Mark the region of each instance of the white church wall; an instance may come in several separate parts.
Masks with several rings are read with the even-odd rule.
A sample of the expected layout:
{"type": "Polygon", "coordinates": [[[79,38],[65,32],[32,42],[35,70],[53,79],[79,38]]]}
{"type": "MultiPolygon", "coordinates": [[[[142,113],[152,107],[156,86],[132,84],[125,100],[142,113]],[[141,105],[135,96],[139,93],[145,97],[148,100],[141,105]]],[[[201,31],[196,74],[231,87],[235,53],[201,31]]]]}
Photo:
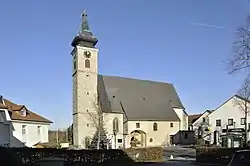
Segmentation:
{"type": "Polygon", "coordinates": [[[177,115],[180,119],[181,120],[180,125],[180,130],[187,130],[188,128],[188,116],[185,112],[184,109],[177,108],[173,108],[177,115]]]}
{"type": "Polygon", "coordinates": [[[104,124],[106,129],[108,133],[108,136],[111,140],[112,148],[115,149],[120,148],[118,147],[123,147],[124,140],[123,137],[123,114],[121,113],[104,113],[103,118],[104,116],[104,124]],[[115,137],[113,129],[113,120],[116,118],[118,118],[119,129],[115,137]]]}
{"type": "MultiPolygon", "coordinates": [[[[146,146],[162,146],[170,143],[170,135],[175,135],[179,130],[179,122],[173,121],[128,121],[128,130],[129,136],[131,133],[132,132],[137,130],[142,131],[146,134],[146,146]],[[155,124],[153,123],[157,123],[157,131],[154,131],[153,125],[155,124]],[[137,123],[141,124],[139,128],[137,128],[137,123]]],[[[127,139],[128,139],[127,147],[126,148],[130,147],[130,135],[127,139]]]]}

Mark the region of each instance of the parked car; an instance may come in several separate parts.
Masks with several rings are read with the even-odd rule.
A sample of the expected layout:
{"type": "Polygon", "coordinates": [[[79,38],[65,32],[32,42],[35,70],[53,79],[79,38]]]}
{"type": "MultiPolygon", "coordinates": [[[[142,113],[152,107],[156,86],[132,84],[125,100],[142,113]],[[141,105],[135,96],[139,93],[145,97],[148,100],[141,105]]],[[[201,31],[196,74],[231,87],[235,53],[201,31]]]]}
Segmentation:
{"type": "Polygon", "coordinates": [[[236,152],[235,153],[232,158],[228,166],[250,166],[250,149],[246,150],[240,150],[236,152]]]}

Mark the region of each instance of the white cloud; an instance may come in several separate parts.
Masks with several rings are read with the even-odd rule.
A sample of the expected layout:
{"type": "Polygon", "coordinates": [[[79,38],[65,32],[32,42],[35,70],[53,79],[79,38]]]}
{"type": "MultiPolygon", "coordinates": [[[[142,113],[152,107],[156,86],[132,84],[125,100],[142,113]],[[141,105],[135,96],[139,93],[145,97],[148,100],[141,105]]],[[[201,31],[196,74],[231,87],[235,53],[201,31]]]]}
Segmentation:
{"type": "Polygon", "coordinates": [[[200,26],[212,28],[224,29],[225,27],[217,25],[212,24],[200,23],[192,22],[194,23],[190,23],[191,25],[200,26]]]}

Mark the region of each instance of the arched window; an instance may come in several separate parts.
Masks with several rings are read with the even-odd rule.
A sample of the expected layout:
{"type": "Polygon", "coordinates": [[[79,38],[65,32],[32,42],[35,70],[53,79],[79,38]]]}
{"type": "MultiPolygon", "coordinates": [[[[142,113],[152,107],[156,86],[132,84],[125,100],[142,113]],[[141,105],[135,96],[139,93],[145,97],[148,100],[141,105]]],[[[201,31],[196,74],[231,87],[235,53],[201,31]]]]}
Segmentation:
{"type": "Polygon", "coordinates": [[[113,129],[114,133],[118,133],[119,131],[119,120],[116,116],[113,121],[113,129]]]}
{"type": "Polygon", "coordinates": [[[89,59],[85,59],[85,68],[90,68],[90,60],[89,59]]]}
{"type": "Polygon", "coordinates": [[[158,126],[157,123],[154,123],[153,126],[153,131],[157,131],[158,130],[158,126]]]}

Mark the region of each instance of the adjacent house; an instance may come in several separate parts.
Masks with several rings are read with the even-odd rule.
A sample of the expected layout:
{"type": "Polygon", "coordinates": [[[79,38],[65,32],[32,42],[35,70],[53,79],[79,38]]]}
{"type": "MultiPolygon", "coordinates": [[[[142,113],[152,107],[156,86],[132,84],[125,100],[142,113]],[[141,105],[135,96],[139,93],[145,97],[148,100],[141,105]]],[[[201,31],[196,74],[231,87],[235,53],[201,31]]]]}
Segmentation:
{"type": "Polygon", "coordinates": [[[249,105],[250,101],[238,95],[234,95],[228,99],[215,109],[213,110],[208,110],[201,114],[191,115],[189,117],[189,129],[195,131],[196,138],[200,137],[201,138],[211,145],[219,145],[225,147],[238,147],[243,145],[245,137],[245,130],[247,133],[247,140],[250,139],[249,131],[250,127],[249,105]]]}
{"type": "Polygon", "coordinates": [[[210,127],[211,134],[211,138],[210,143],[213,144],[217,145],[219,144],[225,147],[236,147],[240,146],[244,142],[245,124],[247,125],[247,138],[249,141],[249,134],[250,124],[249,107],[249,103],[250,101],[243,98],[243,97],[236,95],[234,95],[224,102],[221,105],[208,115],[210,127]],[[245,108],[247,108],[247,120],[245,123],[245,108]]]}
{"type": "Polygon", "coordinates": [[[189,130],[194,132],[193,133],[196,140],[197,139],[199,134],[202,135],[203,139],[207,141],[207,143],[210,139],[211,133],[210,135],[209,125],[210,127],[209,118],[209,114],[213,111],[209,110],[207,110],[201,114],[199,114],[189,115],[188,120],[189,118],[188,124],[189,122],[189,130]]]}
{"type": "Polygon", "coordinates": [[[189,115],[188,118],[188,129],[189,131],[193,131],[194,130],[193,127],[193,123],[203,115],[201,114],[191,114],[193,115],[189,115]]]}
{"type": "Polygon", "coordinates": [[[81,29],[78,35],[74,37],[71,45],[73,46],[72,57],[73,99],[73,120],[74,144],[80,148],[87,148],[93,139],[92,139],[97,129],[94,116],[101,116],[97,111],[101,111],[105,129],[107,133],[107,137],[109,142],[113,148],[137,146],[162,146],[171,143],[175,134],[180,130],[187,130],[188,126],[188,116],[173,84],[168,83],[113,76],[106,76],[98,74],[98,55],[99,49],[95,47],[98,41],[91,31],[90,31],[86,13],[83,13],[82,18],[81,29]]]}
{"type": "Polygon", "coordinates": [[[48,131],[49,127],[52,122],[49,120],[35,113],[30,110],[24,105],[15,104],[9,100],[6,99],[2,96],[0,96],[0,146],[17,147],[21,147],[26,146],[31,147],[35,144],[39,142],[43,143],[44,142],[48,142],[48,131]]]}

